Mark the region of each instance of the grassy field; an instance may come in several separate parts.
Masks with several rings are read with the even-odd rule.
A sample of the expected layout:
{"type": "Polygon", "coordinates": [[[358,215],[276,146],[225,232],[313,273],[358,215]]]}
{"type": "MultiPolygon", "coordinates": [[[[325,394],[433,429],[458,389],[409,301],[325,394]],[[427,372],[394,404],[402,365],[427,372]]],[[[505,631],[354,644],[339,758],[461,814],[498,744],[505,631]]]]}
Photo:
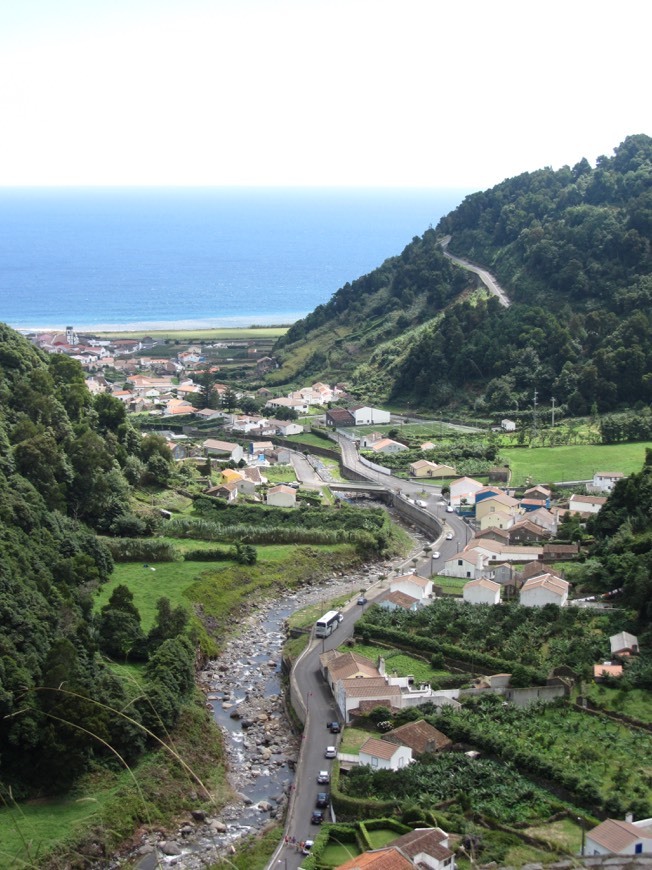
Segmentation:
{"type": "Polygon", "coordinates": [[[512,478],[510,482],[514,485],[523,485],[528,477],[533,484],[571,480],[591,480],[595,471],[618,471],[628,474],[639,471],[643,467],[646,448],[652,447],[652,442],[638,442],[625,444],[607,445],[583,445],[543,448],[507,448],[501,450],[501,458],[508,462],[512,470],[512,478]]]}
{"type": "Polygon", "coordinates": [[[462,596],[464,585],[468,582],[468,578],[460,578],[442,575],[438,576],[436,575],[432,578],[434,584],[442,589],[444,594],[449,595],[462,596]]]}
{"type": "Polygon", "coordinates": [[[386,670],[389,675],[395,672],[399,677],[414,676],[416,683],[427,683],[436,677],[448,675],[447,671],[433,669],[428,662],[403,652],[372,645],[359,643],[352,647],[343,648],[339,651],[346,652],[352,651],[371,659],[375,663],[380,655],[385,659],[386,670]]]}
{"type": "Polygon", "coordinates": [[[608,711],[619,713],[644,723],[652,724],[652,695],[648,690],[636,689],[623,690],[618,688],[588,683],[583,686],[582,691],[589,699],[602,708],[608,711]]]}
{"type": "Polygon", "coordinates": [[[320,863],[329,867],[336,867],[356,857],[361,854],[360,848],[353,842],[339,842],[330,838],[327,845],[320,854],[320,863]]]}
{"type": "Polygon", "coordinates": [[[359,728],[348,726],[343,729],[342,740],[339,747],[339,751],[352,754],[357,754],[360,748],[369,737],[379,737],[379,732],[373,732],[359,728]]]}
{"type": "MultiPolygon", "coordinates": [[[[258,561],[256,565],[244,568],[232,562],[211,562],[180,561],[161,563],[145,568],[142,562],[117,564],[110,580],[100,588],[95,601],[96,611],[106,604],[116,586],[120,584],[128,586],[134,595],[134,602],[140,613],[144,631],[148,631],[153,624],[156,613],[156,601],[162,597],[168,597],[173,607],[180,605],[194,613],[194,604],[201,604],[204,613],[226,627],[253,592],[261,598],[275,588],[292,587],[314,576],[316,571],[326,572],[358,563],[359,559],[352,544],[303,546],[291,545],[270,545],[257,547],[258,561]]],[[[178,550],[191,549],[209,549],[216,544],[190,540],[170,539],[178,550]]],[[[197,619],[196,624],[201,633],[202,649],[214,656],[216,649],[197,619]]]]}
{"type": "Polygon", "coordinates": [[[294,449],[301,450],[303,445],[310,446],[315,446],[330,449],[336,452],[340,451],[339,445],[336,442],[324,439],[310,432],[304,432],[297,435],[288,436],[288,442],[293,442],[294,449]]]}
{"type": "Polygon", "coordinates": [[[137,335],[141,336],[146,335],[158,340],[199,341],[219,341],[261,339],[276,339],[287,332],[289,326],[268,326],[258,327],[253,326],[244,328],[227,328],[176,330],[151,330],[145,331],[141,329],[127,330],[120,332],[97,332],[92,334],[104,339],[130,339],[137,335]]]}
{"type": "Polygon", "coordinates": [[[73,841],[90,819],[99,815],[114,793],[115,788],[101,787],[87,792],[82,788],[77,795],[65,798],[40,800],[7,806],[0,810],[0,865],[4,868],[24,867],[35,868],[40,866],[44,853],[51,850],[53,845],[73,841]]]}

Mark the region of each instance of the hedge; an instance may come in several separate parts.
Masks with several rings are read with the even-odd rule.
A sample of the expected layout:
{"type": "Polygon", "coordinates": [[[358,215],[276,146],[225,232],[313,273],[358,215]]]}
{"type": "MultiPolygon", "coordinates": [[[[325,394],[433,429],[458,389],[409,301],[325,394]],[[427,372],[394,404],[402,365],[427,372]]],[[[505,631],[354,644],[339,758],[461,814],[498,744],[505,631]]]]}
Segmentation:
{"type": "Polygon", "coordinates": [[[445,658],[458,660],[485,669],[486,674],[509,673],[517,666],[521,675],[529,681],[529,685],[545,685],[547,678],[536,669],[450,644],[447,644],[435,639],[419,635],[406,633],[398,629],[382,626],[366,619],[358,625],[358,632],[361,637],[376,640],[383,640],[410,651],[418,651],[428,653],[442,653],[445,658]]]}
{"type": "Polygon", "coordinates": [[[115,562],[145,561],[150,562],[169,562],[178,560],[178,553],[174,545],[160,539],[144,538],[102,538],[103,542],[107,545],[115,562]]]}
{"type": "Polygon", "coordinates": [[[340,773],[340,765],[334,762],[331,773],[331,801],[337,813],[338,817],[343,816],[347,819],[355,819],[368,817],[389,815],[394,811],[396,804],[392,801],[383,801],[368,799],[353,798],[341,792],[339,787],[340,773]]]}

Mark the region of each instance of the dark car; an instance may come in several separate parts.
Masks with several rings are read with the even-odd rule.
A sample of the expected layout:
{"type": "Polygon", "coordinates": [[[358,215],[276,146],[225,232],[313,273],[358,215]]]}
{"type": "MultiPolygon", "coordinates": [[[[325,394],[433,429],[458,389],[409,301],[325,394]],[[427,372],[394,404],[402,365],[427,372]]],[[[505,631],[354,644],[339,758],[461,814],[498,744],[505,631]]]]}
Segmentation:
{"type": "Polygon", "coordinates": [[[329,801],[329,793],[325,792],[321,792],[317,794],[316,801],[316,808],[324,808],[328,807],[329,801]]]}
{"type": "Polygon", "coordinates": [[[357,604],[362,606],[366,604],[367,602],[367,598],[363,596],[360,596],[357,600],[357,604]]]}
{"type": "Polygon", "coordinates": [[[321,810],[313,810],[311,818],[311,824],[322,824],[324,820],[324,812],[321,810]]]}
{"type": "Polygon", "coordinates": [[[327,722],[327,727],[332,734],[337,734],[341,732],[341,727],[338,721],[327,722]]]}

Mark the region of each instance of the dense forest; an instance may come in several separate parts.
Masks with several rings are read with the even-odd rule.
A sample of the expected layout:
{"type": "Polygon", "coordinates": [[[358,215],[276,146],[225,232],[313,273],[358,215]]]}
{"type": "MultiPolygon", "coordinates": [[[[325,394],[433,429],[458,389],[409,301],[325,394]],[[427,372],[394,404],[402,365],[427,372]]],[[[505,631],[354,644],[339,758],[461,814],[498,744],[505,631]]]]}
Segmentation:
{"type": "Polygon", "coordinates": [[[44,356],[10,328],[0,325],[0,766],[3,799],[63,790],[94,763],[117,764],[131,761],[140,753],[151,735],[163,733],[173,725],[183,699],[193,687],[195,650],[185,633],[186,614],[175,611],[161,598],[155,627],[145,636],[129,590],[119,586],[100,615],[93,616],[93,595],[114,569],[110,551],[99,536],[142,532],[152,529],[155,520],[132,513],[129,477],[163,476],[170,460],[163,440],[155,436],[142,437],[129,426],[121,403],[109,395],[90,397],[79,363],[60,355],[44,356]],[[105,655],[125,660],[127,654],[146,662],[145,687],[139,698],[130,698],[105,663],[105,655]]]}
{"type": "Polygon", "coordinates": [[[466,198],[461,205],[374,272],[340,289],[328,303],[294,325],[276,346],[282,366],[269,377],[275,382],[313,375],[343,379],[362,397],[397,401],[424,409],[473,403],[476,409],[496,413],[512,411],[530,400],[535,388],[543,404],[554,397],[560,410],[574,416],[594,411],[609,412],[652,400],[652,139],[645,135],[628,136],[611,157],[599,156],[594,169],[585,158],[573,166],[528,172],[466,198]],[[507,309],[477,288],[476,277],[445,260],[439,241],[450,235],[449,250],[493,271],[513,302],[507,309]]]}

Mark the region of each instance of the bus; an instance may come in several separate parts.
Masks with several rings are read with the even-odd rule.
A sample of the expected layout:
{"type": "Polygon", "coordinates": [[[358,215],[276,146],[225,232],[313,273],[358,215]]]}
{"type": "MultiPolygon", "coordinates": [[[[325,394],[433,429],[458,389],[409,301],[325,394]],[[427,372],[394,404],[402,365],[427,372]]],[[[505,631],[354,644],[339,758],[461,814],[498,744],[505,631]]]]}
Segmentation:
{"type": "Polygon", "coordinates": [[[341,613],[333,610],[334,611],[329,611],[316,622],[315,627],[315,637],[329,637],[338,627],[343,618],[341,613]]]}

